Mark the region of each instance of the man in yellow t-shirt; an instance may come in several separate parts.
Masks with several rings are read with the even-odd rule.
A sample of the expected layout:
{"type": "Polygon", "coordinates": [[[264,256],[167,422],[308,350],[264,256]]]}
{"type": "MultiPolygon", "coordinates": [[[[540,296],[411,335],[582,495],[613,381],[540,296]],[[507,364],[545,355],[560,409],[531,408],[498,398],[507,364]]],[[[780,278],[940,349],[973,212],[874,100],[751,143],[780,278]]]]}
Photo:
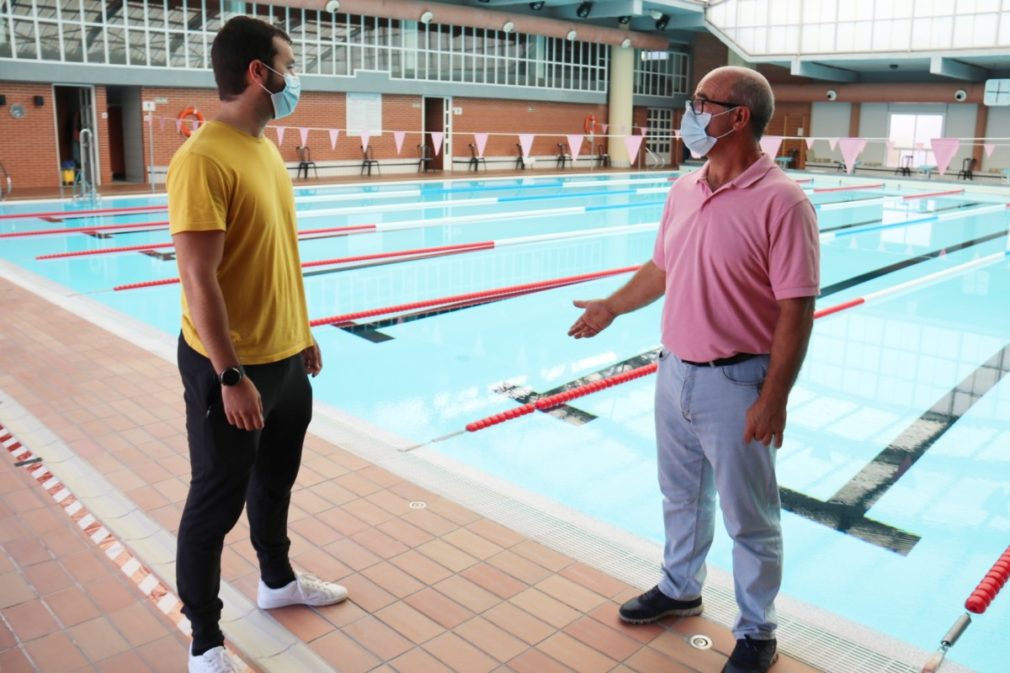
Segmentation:
{"type": "Polygon", "coordinates": [[[188,669],[190,673],[242,671],[246,667],[225,649],[219,622],[223,605],[218,597],[224,539],[247,505],[251,541],[259,559],[261,579],[256,603],[264,610],[294,604],[327,605],[346,599],[347,589],[293,570],[288,555],[287,519],[291,492],[300,464],[303,441],[312,414],[312,389],[307,375],[317,376],[322,367],[321,354],[310,330],[298,252],[293,187],[278,149],[262,135],[268,122],[293,112],[300,90],[290,38],[282,31],[257,19],[242,16],[231,19],[215,37],[211,54],[221,105],[218,116],[195,132],[173,157],[168,174],[169,215],[183,289],[183,324],[177,356],[184,386],[192,478],[178,533],[177,585],[193,634],[188,669]]]}

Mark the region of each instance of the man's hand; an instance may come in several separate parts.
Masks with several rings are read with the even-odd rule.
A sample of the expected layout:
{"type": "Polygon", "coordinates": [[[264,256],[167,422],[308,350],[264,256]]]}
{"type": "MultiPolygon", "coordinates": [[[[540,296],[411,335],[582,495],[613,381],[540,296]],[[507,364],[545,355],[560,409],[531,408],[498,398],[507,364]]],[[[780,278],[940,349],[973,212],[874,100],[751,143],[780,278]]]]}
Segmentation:
{"type": "Polygon", "coordinates": [[[317,376],[320,372],[323,366],[321,351],[317,342],[313,339],[313,345],[302,351],[302,355],[305,371],[313,377],[317,376]]]}
{"type": "Polygon", "coordinates": [[[609,309],[604,300],[576,300],[572,303],[578,308],[585,309],[582,315],[572,326],[567,334],[577,339],[593,337],[608,327],[616,317],[615,313],[609,309]]]}
{"type": "Polygon", "coordinates": [[[769,401],[762,396],[747,410],[744,437],[745,444],[757,440],[769,447],[774,441],[774,448],[778,449],[782,447],[784,429],[786,424],[786,404],[769,401]]]}
{"type": "Polygon", "coordinates": [[[231,386],[221,386],[222,401],[226,418],[230,424],[242,430],[250,431],[261,430],[264,426],[263,410],[261,397],[253,382],[247,377],[243,377],[238,384],[231,386]]]}

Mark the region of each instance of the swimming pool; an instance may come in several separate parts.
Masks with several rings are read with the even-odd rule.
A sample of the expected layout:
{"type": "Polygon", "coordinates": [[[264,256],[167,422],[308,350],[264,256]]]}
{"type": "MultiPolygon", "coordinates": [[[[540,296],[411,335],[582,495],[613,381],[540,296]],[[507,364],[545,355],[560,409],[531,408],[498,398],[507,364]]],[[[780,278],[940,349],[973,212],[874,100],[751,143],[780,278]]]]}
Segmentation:
{"type": "MultiPolygon", "coordinates": [[[[984,264],[817,320],[808,360],[792,398],[785,445],[778,456],[784,497],[787,558],[785,593],[918,646],[933,650],[975,584],[1005,548],[1010,520],[1010,397],[1002,374],[1009,366],[1010,320],[1002,300],[1009,289],[1006,195],[993,192],[950,193],[955,187],[920,182],[879,185],[796,174],[820,212],[823,289],[817,308],[830,307],[979,259],[984,264]]],[[[516,178],[300,188],[297,197],[301,231],[303,261],[352,260],[305,268],[310,315],[315,318],[609,270],[615,275],[538,292],[419,307],[316,329],[327,370],[316,382],[316,399],[419,443],[454,434],[471,421],[516,407],[534,395],[558,391],[625,363],[647,362],[658,346],[659,303],[621,319],[595,340],[571,341],[565,331],[578,314],[570,300],[605,295],[629,277],[626,268],[648,259],[671,173],[516,178]],[[405,257],[375,257],[409,249],[405,257]]],[[[573,401],[556,413],[539,413],[432,443],[443,454],[651,540],[663,537],[653,446],[652,380],[647,377],[573,401]]],[[[0,234],[85,227],[87,233],[0,238],[0,257],[172,334],[178,333],[178,284],[113,291],[112,287],[175,277],[171,248],[150,247],[167,241],[163,196],[104,199],[99,208],[136,211],[87,215],[92,206],[52,203],[3,205],[0,234]],[[145,250],[38,260],[38,256],[139,246],[145,250]],[[6,215],[66,211],[77,213],[14,218],[6,215]]],[[[979,672],[999,671],[1010,655],[997,629],[1010,615],[1006,597],[995,602],[950,654],[979,672]]],[[[721,533],[709,558],[714,565],[729,569],[729,542],[721,533]]]]}

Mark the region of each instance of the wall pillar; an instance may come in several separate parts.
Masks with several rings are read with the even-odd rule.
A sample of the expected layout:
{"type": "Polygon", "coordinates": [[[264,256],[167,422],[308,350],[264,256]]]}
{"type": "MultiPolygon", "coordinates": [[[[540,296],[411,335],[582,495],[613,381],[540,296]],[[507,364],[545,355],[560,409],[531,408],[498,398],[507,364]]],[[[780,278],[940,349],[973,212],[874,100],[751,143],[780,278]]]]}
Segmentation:
{"type": "Polygon", "coordinates": [[[622,135],[632,134],[633,114],[634,51],[632,47],[613,46],[611,50],[608,108],[608,151],[613,166],[625,168],[631,165],[622,135]]]}

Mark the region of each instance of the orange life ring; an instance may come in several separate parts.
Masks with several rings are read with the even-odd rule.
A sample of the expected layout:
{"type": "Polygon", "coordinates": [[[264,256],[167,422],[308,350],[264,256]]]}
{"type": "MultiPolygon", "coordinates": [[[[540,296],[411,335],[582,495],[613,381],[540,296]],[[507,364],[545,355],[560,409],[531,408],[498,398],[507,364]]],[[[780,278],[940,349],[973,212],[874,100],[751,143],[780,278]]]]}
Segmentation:
{"type": "Polygon", "coordinates": [[[596,124],[596,119],[594,115],[590,114],[585,117],[584,122],[584,132],[587,134],[593,134],[596,124]]]}
{"type": "Polygon", "coordinates": [[[180,122],[179,129],[180,133],[187,138],[191,136],[193,130],[190,124],[186,123],[190,117],[194,119],[198,122],[197,128],[205,123],[205,116],[197,110],[195,106],[189,106],[180,112],[176,119],[180,122]]]}

